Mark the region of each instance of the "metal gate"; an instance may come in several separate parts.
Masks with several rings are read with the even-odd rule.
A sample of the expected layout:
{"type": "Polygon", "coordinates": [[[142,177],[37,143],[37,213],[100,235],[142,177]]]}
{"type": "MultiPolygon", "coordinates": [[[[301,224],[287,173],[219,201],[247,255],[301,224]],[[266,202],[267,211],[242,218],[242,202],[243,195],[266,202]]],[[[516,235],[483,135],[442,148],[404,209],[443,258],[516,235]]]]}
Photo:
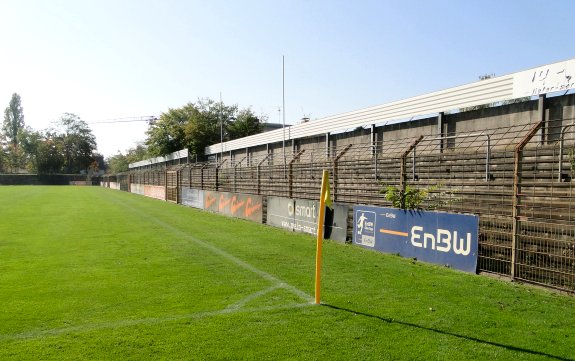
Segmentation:
{"type": "Polygon", "coordinates": [[[166,171],[166,200],[174,203],[178,203],[179,194],[178,190],[179,178],[179,171],[166,171]]]}

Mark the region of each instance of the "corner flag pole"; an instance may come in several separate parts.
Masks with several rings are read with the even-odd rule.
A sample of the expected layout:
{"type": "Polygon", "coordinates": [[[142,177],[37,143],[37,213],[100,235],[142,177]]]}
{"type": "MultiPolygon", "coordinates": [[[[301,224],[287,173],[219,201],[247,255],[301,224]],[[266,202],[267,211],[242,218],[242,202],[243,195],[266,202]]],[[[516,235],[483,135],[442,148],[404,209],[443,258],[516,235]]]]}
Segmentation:
{"type": "Polygon", "coordinates": [[[320,304],[320,295],[321,273],[322,245],[324,230],[325,208],[326,204],[331,207],[331,202],[329,188],[329,174],[328,170],[323,170],[322,182],[321,189],[319,209],[317,233],[316,254],[315,283],[315,304],[320,304]]]}

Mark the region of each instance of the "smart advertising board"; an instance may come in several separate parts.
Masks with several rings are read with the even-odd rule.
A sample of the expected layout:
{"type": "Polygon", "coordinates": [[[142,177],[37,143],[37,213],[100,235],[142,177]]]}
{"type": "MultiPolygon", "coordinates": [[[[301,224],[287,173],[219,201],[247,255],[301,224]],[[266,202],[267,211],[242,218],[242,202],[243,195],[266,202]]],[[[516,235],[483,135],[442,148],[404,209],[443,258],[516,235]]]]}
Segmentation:
{"type": "MultiPolygon", "coordinates": [[[[310,200],[301,200],[278,197],[268,197],[267,206],[267,224],[297,232],[307,233],[313,235],[317,235],[317,219],[319,212],[319,202],[310,200]]],[[[334,204],[332,210],[327,209],[326,213],[324,230],[324,238],[332,239],[342,241],[346,241],[347,219],[348,207],[344,205],[334,204]]]]}
{"type": "Polygon", "coordinates": [[[440,212],[414,211],[368,206],[354,206],[353,212],[354,216],[353,239],[354,244],[388,253],[398,254],[404,257],[413,258],[427,262],[444,265],[467,272],[475,273],[477,265],[478,243],[478,231],[479,217],[474,215],[453,214],[440,212]]]}

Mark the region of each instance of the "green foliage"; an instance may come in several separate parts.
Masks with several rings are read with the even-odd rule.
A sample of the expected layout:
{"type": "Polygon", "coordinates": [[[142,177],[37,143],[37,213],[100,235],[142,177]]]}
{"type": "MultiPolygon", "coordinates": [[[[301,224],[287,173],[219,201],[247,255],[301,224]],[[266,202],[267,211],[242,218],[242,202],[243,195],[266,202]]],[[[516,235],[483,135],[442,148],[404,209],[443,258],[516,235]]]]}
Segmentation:
{"type": "Polygon", "coordinates": [[[196,110],[185,126],[185,143],[191,154],[203,156],[207,146],[218,143],[223,139],[224,141],[229,140],[228,131],[229,124],[235,117],[238,111],[237,105],[227,106],[220,102],[215,102],[209,99],[199,100],[194,106],[196,110]]]}
{"type": "Polygon", "coordinates": [[[24,169],[26,165],[26,154],[21,147],[12,143],[9,143],[6,148],[5,152],[4,161],[5,168],[10,172],[15,173],[20,171],[24,169]]]}
{"type": "Polygon", "coordinates": [[[24,128],[24,118],[23,109],[21,105],[21,100],[20,96],[16,93],[14,93],[9,103],[9,106],[5,109],[4,114],[4,120],[2,130],[4,134],[7,139],[13,146],[15,149],[19,144],[19,140],[18,136],[21,129],[24,128]]]}
{"type": "Polygon", "coordinates": [[[80,119],[76,114],[66,113],[54,124],[51,134],[54,139],[61,144],[61,148],[63,151],[64,160],[63,171],[67,173],[77,173],[83,170],[87,170],[93,159],[92,153],[96,150],[96,140],[87,123],[80,119]]]}
{"type": "Polygon", "coordinates": [[[79,173],[83,171],[87,171],[91,168],[93,174],[96,167],[100,169],[105,168],[102,156],[94,152],[96,148],[95,138],[87,124],[75,115],[66,113],[49,129],[43,132],[36,131],[28,127],[24,127],[19,130],[19,145],[15,148],[8,148],[6,158],[10,167],[18,166],[20,169],[25,167],[28,171],[42,174],[57,173],[79,173]]]}
{"type": "Polygon", "coordinates": [[[189,104],[181,108],[175,109],[169,109],[167,113],[162,113],[159,119],[151,125],[147,132],[146,144],[151,156],[162,156],[185,148],[184,126],[188,121],[194,109],[189,104]]]}
{"type": "Polygon", "coordinates": [[[113,156],[109,157],[108,157],[106,161],[108,165],[108,172],[112,174],[115,174],[125,172],[129,170],[129,162],[127,161],[127,157],[121,153],[119,153],[113,156]]]}
{"type": "Polygon", "coordinates": [[[180,108],[170,109],[166,113],[162,113],[159,120],[150,126],[147,133],[146,145],[151,156],[162,156],[186,148],[192,153],[203,157],[205,147],[218,143],[223,139],[225,141],[258,133],[263,130],[262,118],[256,117],[250,109],[239,110],[237,105],[228,106],[220,102],[216,102],[210,99],[201,99],[194,103],[189,103],[180,108]]]}
{"type": "Polygon", "coordinates": [[[59,138],[54,136],[51,134],[47,134],[37,143],[36,158],[36,169],[38,173],[43,174],[59,173],[63,171],[65,161],[63,145],[59,138]]]}
{"type": "Polygon", "coordinates": [[[380,191],[380,193],[384,194],[387,201],[391,202],[393,207],[410,210],[425,209],[431,210],[460,201],[458,197],[453,197],[453,194],[457,192],[456,190],[446,191],[442,190],[442,183],[424,188],[416,188],[407,184],[403,192],[400,187],[389,185],[383,185],[383,187],[380,191]]]}
{"type": "Polygon", "coordinates": [[[16,93],[14,93],[7,107],[4,112],[4,120],[2,126],[2,147],[0,157],[0,168],[6,171],[13,172],[19,172],[25,168],[27,163],[27,154],[21,147],[22,132],[24,128],[24,118],[23,109],[21,105],[21,97],[16,93]]]}
{"type": "Polygon", "coordinates": [[[102,156],[95,153],[96,145],[96,140],[87,123],[74,114],[66,113],[47,130],[43,131],[37,131],[25,126],[20,96],[14,93],[8,107],[4,110],[4,120],[0,137],[0,170],[4,171],[19,172],[24,170],[41,173],[77,173],[91,169],[93,174],[96,168],[100,169],[105,168],[102,156]]]}
{"type": "Polygon", "coordinates": [[[133,163],[149,158],[149,154],[147,149],[145,145],[141,144],[137,144],[136,147],[128,149],[125,155],[119,152],[117,154],[106,159],[106,163],[108,166],[107,172],[111,174],[115,174],[125,172],[129,170],[129,164],[133,163]]]}
{"type": "Polygon", "coordinates": [[[329,241],[323,243],[322,305],[314,305],[307,300],[312,297],[316,238],[125,193],[96,187],[0,187],[0,233],[2,237],[0,257],[2,301],[0,312],[0,360],[11,360],[425,360],[572,360],[575,335],[574,298],[483,276],[473,275],[329,241]]]}
{"type": "Polygon", "coordinates": [[[244,109],[239,111],[236,118],[233,122],[229,123],[227,128],[228,134],[230,140],[237,139],[251,135],[261,133],[264,127],[265,117],[259,118],[255,115],[251,109],[244,109]]]}
{"type": "Polygon", "coordinates": [[[405,190],[404,191],[398,187],[387,185],[379,192],[384,194],[386,200],[391,202],[394,207],[402,209],[414,210],[415,209],[420,209],[421,204],[425,201],[429,193],[428,189],[419,189],[406,185],[405,190]]]}

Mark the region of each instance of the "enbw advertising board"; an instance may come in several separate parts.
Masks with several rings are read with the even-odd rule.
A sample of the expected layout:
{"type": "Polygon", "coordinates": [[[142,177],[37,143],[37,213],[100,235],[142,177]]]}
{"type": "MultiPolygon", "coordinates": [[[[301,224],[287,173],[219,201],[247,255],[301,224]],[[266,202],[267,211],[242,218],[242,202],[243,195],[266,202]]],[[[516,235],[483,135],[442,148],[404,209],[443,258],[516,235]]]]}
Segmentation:
{"type": "Polygon", "coordinates": [[[477,265],[479,217],[473,215],[453,214],[440,212],[414,211],[368,206],[354,206],[353,243],[363,247],[375,249],[381,252],[399,254],[404,257],[417,259],[423,261],[447,266],[467,272],[475,273],[477,265]]]}

